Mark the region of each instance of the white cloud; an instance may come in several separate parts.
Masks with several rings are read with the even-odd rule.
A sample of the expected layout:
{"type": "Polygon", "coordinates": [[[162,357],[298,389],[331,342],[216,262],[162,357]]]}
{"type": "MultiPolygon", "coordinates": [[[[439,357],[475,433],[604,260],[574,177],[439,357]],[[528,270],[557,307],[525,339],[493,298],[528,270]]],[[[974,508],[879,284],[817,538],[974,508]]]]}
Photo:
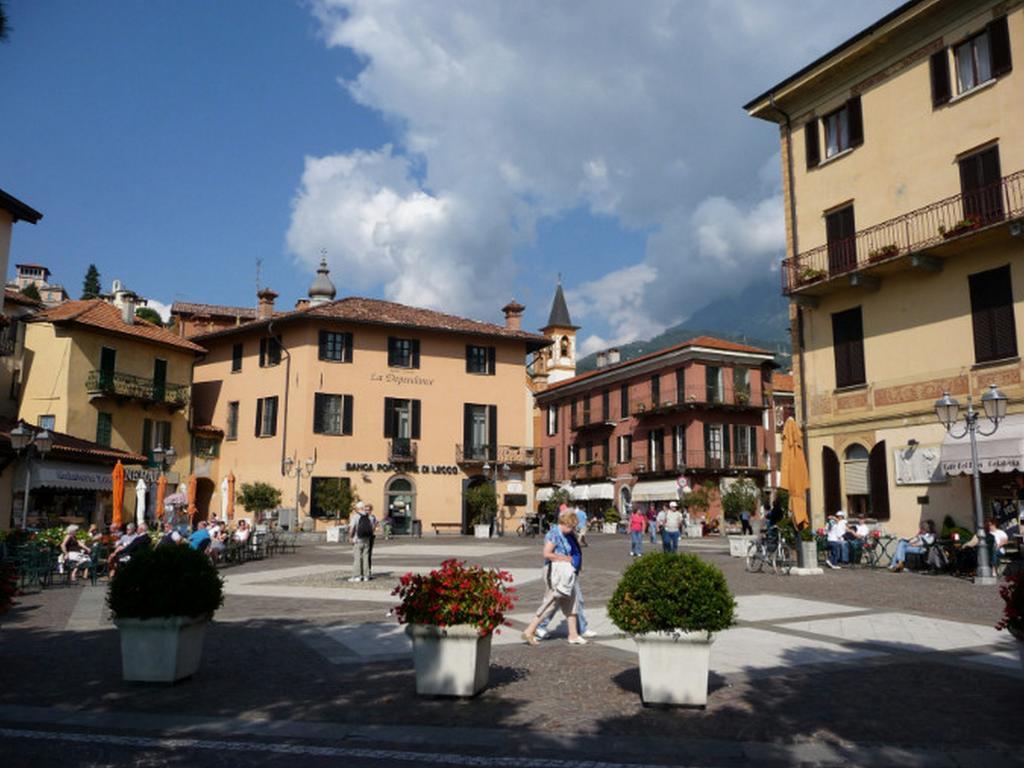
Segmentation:
{"type": "Polygon", "coordinates": [[[828,0],[770,6],[760,0],[650,0],[641,4],[594,0],[585,6],[545,2],[489,3],[455,0],[441,4],[402,0],[318,0],[313,7],[328,45],[351,48],[366,64],[345,86],[358,102],[387,116],[398,129],[397,150],[388,146],[307,160],[287,239],[288,248],[309,266],[326,247],[341,294],[382,285],[389,298],[489,316],[511,294],[516,275],[514,249],[532,240],[535,223],[581,207],[648,235],[644,260],[596,277],[578,253],[566,275],[575,282],[573,318],[594,329],[583,349],[655,333],[701,304],[738,289],[773,265],[783,245],[776,130],[745,117],[738,105],[884,12],[891,1],[838,6],[828,0]]]}
{"type": "Polygon", "coordinates": [[[170,317],[170,311],[171,305],[147,297],[145,305],[157,312],[165,323],[169,321],[170,317]]]}

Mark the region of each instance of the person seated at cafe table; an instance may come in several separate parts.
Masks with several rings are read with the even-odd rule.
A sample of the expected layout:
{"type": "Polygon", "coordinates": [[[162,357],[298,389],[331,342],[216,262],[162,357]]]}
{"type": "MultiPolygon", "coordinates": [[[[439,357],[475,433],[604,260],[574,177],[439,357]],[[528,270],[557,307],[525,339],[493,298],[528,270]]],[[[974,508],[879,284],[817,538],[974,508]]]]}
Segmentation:
{"type": "Polygon", "coordinates": [[[248,541],[251,531],[247,520],[242,519],[238,521],[238,525],[233,534],[233,538],[236,542],[241,543],[248,541]]]}
{"type": "MultiPolygon", "coordinates": [[[[986,537],[989,551],[990,565],[994,570],[998,565],[1000,556],[1005,554],[1005,547],[1009,540],[1009,535],[997,525],[994,519],[988,518],[985,523],[986,537]]],[[[964,550],[962,558],[967,560],[967,565],[976,567],[978,538],[976,534],[963,545],[964,550]]]]}
{"type": "Polygon", "coordinates": [[[828,518],[828,528],[826,533],[828,553],[825,562],[828,567],[834,569],[840,569],[840,563],[849,563],[850,559],[849,554],[850,550],[846,535],[848,531],[845,511],[840,510],[828,518]]]}
{"type": "Polygon", "coordinates": [[[78,574],[81,569],[83,578],[88,576],[89,566],[91,562],[90,555],[91,550],[89,546],[78,541],[76,535],[79,529],[78,525],[72,524],[67,527],[65,536],[60,545],[60,549],[64,558],[64,566],[70,574],[70,580],[75,583],[78,574]]]}
{"type": "Polygon", "coordinates": [[[907,553],[923,554],[936,540],[935,522],[929,519],[923,522],[919,528],[918,534],[910,539],[899,539],[895,553],[889,566],[889,570],[893,572],[903,571],[907,553]]]}

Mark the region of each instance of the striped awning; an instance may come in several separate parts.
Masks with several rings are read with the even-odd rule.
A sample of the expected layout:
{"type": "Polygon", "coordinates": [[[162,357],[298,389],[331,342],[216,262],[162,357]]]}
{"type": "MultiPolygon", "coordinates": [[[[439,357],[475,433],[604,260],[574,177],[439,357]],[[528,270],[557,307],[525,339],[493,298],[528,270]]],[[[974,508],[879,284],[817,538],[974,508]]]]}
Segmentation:
{"type": "Polygon", "coordinates": [[[657,480],[655,481],[642,481],[635,484],[632,490],[632,501],[637,502],[642,501],[646,502],[653,501],[677,501],[679,497],[679,488],[676,480],[657,480]]]}
{"type": "Polygon", "coordinates": [[[614,491],[614,485],[611,483],[594,483],[596,484],[578,485],[573,487],[571,492],[573,500],[611,500],[615,498],[614,491]]]}
{"type": "Polygon", "coordinates": [[[551,499],[555,489],[552,487],[543,487],[537,489],[535,495],[536,502],[545,502],[551,499]]]}

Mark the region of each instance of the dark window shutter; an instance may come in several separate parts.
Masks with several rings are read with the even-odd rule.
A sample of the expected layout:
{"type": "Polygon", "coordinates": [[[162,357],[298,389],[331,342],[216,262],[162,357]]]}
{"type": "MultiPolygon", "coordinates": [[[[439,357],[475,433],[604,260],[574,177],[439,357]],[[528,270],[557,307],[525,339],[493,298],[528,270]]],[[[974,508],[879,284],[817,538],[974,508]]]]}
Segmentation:
{"type": "Polygon", "coordinates": [[[473,435],[472,424],[472,405],[467,402],[464,406],[464,410],[463,445],[464,457],[469,458],[472,454],[473,435]]]}
{"type": "Polygon", "coordinates": [[[420,439],[421,413],[421,400],[415,399],[411,401],[411,439],[417,440],[420,439]]]}
{"type": "Polygon", "coordinates": [[[323,428],[322,424],[323,418],[323,395],[319,393],[315,393],[314,398],[314,407],[313,432],[319,434],[323,432],[323,428]]]}
{"type": "Polygon", "coordinates": [[[685,401],[685,373],[684,369],[676,369],[676,403],[682,403],[685,401]]]}
{"type": "Polygon", "coordinates": [[[872,448],[869,457],[869,482],[871,515],[878,519],[888,519],[890,515],[887,470],[886,443],[883,439],[872,448]]]}
{"type": "Polygon", "coordinates": [[[465,350],[465,369],[466,373],[472,373],[472,362],[473,356],[472,354],[473,346],[469,345],[466,345],[465,350]]]}
{"type": "Polygon", "coordinates": [[[411,367],[418,369],[420,366],[420,344],[419,340],[412,340],[411,344],[412,350],[411,359],[411,367]]]}
{"type": "Polygon", "coordinates": [[[266,364],[267,348],[267,338],[260,338],[259,355],[259,366],[263,368],[266,364]]]}
{"type": "Polygon", "coordinates": [[[277,397],[267,398],[267,408],[269,415],[269,421],[270,423],[269,436],[276,436],[277,420],[277,407],[278,401],[277,397]]]}
{"type": "Polygon", "coordinates": [[[989,42],[991,73],[992,77],[998,77],[1012,71],[1012,66],[1009,31],[1006,16],[1002,16],[989,23],[987,27],[989,42]]]}
{"type": "Polygon", "coordinates": [[[150,464],[153,462],[152,447],[152,421],[149,419],[144,419],[143,423],[142,446],[142,452],[147,458],[150,464]]]}
{"type": "Polygon", "coordinates": [[[393,414],[394,412],[394,402],[393,398],[386,397],[384,401],[384,438],[390,438],[394,436],[393,414]]]}
{"type": "Polygon", "coordinates": [[[353,358],[353,333],[343,333],[345,346],[344,351],[344,362],[352,362],[353,358]]]}
{"type": "Polygon", "coordinates": [[[262,415],[263,407],[263,399],[259,398],[257,401],[255,420],[255,434],[258,438],[261,434],[262,415]]]}
{"type": "Polygon", "coordinates": [[[861,100],[861,96],[856,96],[847,101],[847,114],[849,138],[849,146],[852,148],[862,145],[864,141],[862,109],[861,100]]]}
{"type": "Polygon", "coordinates": [[[343,400],[343,415],[342,434],[350,436],[353,432],[353,415],[354,399],[352,395],[344,395],[343,400]]]}
{"type": "Polygon", "coordinates": [[[322,360],[327,358],[327,346],[328,332],[321,330],[319,333],[319,348],[318,357],[322,360]]]}
{"type": "Polygon", "coordinates": [[[969,276],[969,284],[976,362],[980,363],[1017,356],[1017,347],[1010,267],[1006,266],[969,276]]]}
{"type": "Polygon", "coordinates": [[[863,327],[860,307],[832,315],[834,353],[836,370],[836,386],[840,388],[866,383],[863,343],[863,327]]]}
{"type": "Polygon", "coordinates": [[[549,479],[554,481],[554,473],[556,469],[557,457],[557,453],[555,447],[550,447],[548,454],[548,466],[550,473],[549,479]]]}
{"type": "Polygon", "coordinates": [[[388,366],[390,367],[395,365],[395,337],[388,337],[387,343],[388,347],[388,366]]]}
{"type": "Polygon", "coordinates": [[[949,57],[946,49],[944,48],[931,56],[930,61],[931,83],[931,90],[933,107],[938,107],[948,102],[951,97],[951,90],[949,66],[949,57]]]}
{"type": "Polygon", "coordinates": [[[497,405],[488,405],[488,440],[490,447],[490,461],[496,461],[497,454],[498,434],[497,409],[497,405]]]}
{"type": "Polygon", "coordinates": [[[759,466],[758,435],[758,429],[755,425],[749,428],[750,432],[749,442],[752,461],[752,466],[759,466]]]}
{"type": "Polygon", "coordinates": [[[703,424],[704,438],[704,447],[705,453],[710,453],[711,447],[711,439],[710,437],[711,433],[710,424],[703,424]]]}
{"type": "Polygon", "coordinates": [[[832,514],[842,508],[840,488],[840,466],[838,457],[832,449],[826,446],[822,450],[822,462],[825,515],[832,514]]]}
{"type": "Polygon", "coordinates": [[[804,127],[807,169],[813,168],[819,165],[820,161],[819,130],[817,117],[809,121],[804,127]]]}
{"type": "Polygon", "coordinates": [[[723,425],[722,431],[723,451],[723,460],[724,466],[730,466],[732,462],[730,434],[731,430],[729,425],[723,425]]]}
{"type": "Polygon", "coordinates": [[[490,375],[496,375],[496,348],[492,346],[487,348],[488,354],[488,368],[487,373],[490,375]]]}

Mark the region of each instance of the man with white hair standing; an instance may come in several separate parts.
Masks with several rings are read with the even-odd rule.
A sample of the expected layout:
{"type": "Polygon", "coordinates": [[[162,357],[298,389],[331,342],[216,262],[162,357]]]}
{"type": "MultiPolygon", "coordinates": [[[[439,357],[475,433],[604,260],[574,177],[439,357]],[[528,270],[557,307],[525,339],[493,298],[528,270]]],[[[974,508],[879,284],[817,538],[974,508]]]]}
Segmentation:
{"type": "Polygon", "coordinates": [[[375,521],[370,513],[370,507],[360,500],[355,507],[355,513],[349,519],[349,539],[353,546],[353,574],[348,581],[353,582],[369,581],[372,577],[370,572],[371,566],[370,556],[374,535],[375,521]]]}

